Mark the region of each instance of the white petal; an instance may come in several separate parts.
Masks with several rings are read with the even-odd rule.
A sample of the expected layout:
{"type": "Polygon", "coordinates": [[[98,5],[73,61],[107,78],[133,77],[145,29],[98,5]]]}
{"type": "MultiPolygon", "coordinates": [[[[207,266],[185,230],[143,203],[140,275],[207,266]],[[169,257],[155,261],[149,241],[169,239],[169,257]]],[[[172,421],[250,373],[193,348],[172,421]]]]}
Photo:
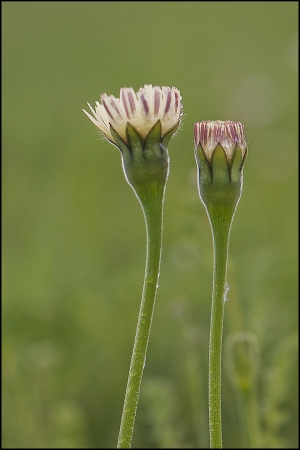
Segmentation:
{"type": "Polygon", "coordinates": [[[180,92],[174,87],[170,88],[165,86],[161,88],[157,86],[145,85],[136,94],[132,88],[121,88],[120,93],[120,99],[116,98],[112,95],[108,96],[105,93],[100,96],[102,105],[97,101],[95,111],[89,106],[95,118],[85,112],[92,122],[111,140],[113,140],[110,131],[110,125],[126,142],[126,128],[128,123],[135,127],[144,139],[156,122],[160,119],[162,127],[162,136],[168,133],[180,120],[182,114],[181,109],[181,101],[180,92]]]}

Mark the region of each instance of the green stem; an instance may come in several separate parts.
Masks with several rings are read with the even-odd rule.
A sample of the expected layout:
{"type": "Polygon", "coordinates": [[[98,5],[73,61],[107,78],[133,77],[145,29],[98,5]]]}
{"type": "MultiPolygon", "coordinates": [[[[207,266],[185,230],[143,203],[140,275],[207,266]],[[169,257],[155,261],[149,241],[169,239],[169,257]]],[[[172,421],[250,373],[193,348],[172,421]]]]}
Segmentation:
{"type": "Polygon", "coordinates": [[[222,448],[222,433],[221,410],[221,372],[222,342],[224,307],[226,301],[227,287],[226,279],[227,277],[227,269],[228,251],[230,228],[234,212],[226,205],[215,204],[207,206],[207,210],[211,226],[213,239],[214,255],[213,289],[212,300],[209,351],[209,420],[210,448],[222,448]]]}
{"type": "Polygon", "coordinates": [[[162,245],[162,228],[163,206],[164,191],[160,187],[156,185],[143,195],[137,195],[142,206],[145,219],[147,240],[146,252],[146,265],[143,290],[134,344],[130,367],[123,409],[117,448],[130,448],[131,444],[143,372],[145,366],[147,349],[149,338],[155,303],[155,299],[158,286],[162,245]]]}

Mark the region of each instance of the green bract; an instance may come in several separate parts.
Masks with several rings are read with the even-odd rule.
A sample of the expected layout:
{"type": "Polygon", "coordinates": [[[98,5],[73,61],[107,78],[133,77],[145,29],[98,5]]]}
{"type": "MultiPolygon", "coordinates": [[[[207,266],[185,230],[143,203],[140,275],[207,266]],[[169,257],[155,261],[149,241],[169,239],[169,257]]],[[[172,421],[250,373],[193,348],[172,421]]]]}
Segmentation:
{"type": "Polygon", "coordinates": [[[244,165],[247,152],[243,153],[239,146],[235,150],[233,156],[229,159],[224,149],[220,144],[214,149],[210,158],[208,159],[204,150],[200,143],[195,150],[195,155],[198,168],[198,187],[200,196],[203,203],[218,204],[237,204],[241,194],[243,175],[242,169],[244,165]]]}
{"type": "Polygon", "coordinates": [[[163,188],[167,180],[168,174],[169,160],[167,148],[164,144],[161,137],[161,123],[157,121],[144,140],[132,125],[128,124],[126,130],[128,144],[118,135],[111,126],[111,133],[115,140],[122,154],[122,163],[125,176],[128,182],[139,196],[143,194],[143,190],[151,190],[159,188],[163,188]]]}
{"type": "Polygon", "coordinates": [[[198,187],[201,200],[207,208],[211,205],[226,205],[235,208],[237,204],[241,194],[243,178],[243,168],[247,153],[247,146],[244,135],[244,130],[243,126],[240,122],[224,121],[206,121],[195,123],[194,129],[195,151],[195,156],[198,169],[198,187]]]}

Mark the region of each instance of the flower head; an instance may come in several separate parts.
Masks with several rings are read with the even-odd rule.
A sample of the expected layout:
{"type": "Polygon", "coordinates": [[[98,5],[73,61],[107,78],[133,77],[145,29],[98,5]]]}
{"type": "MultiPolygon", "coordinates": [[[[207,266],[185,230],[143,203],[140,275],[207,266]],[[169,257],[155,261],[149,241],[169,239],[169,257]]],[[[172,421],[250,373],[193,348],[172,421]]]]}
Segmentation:
{"type": "Polygon", "coordinates": [[[217,203],[230,204],[236,206],[242,192],[243,168],[247,153],[247,145],[245,140],[244,127],[241,122],[223,121],[208,121],[198,122],[194,124],[195,157],[198,168],[198,187],[201,200],[205,205],[217,203]]]}
{"type": "Polygon", "coordinates": [[[247,146],[244,133],[244,127],[241,122],[223,121],[217,120],[219,121],[206,121],[195,123],[194,128],[194,137],[195,147],[201,146],[208,160],[211,160],[214,151],[219,144],[225,152],[227,158],[231,160],[237,147],[240,148],[243,158],[247,150],[247,146]]]}
{"type": "Polygon", "coordinates": [[[135,92],[132,88],[120,88],[120,98],[116,98],[112,95],[108,96],[104,94],[100,95],[101,103],[96,102],[95,110],[88,104],[93,114],[83,111],[100,130],[108,141],[118,147],[121,152],[122,167],[127,181],[134,191],[144,208],[146,203],[154,196],[158,195],[163,198],[169,171],[169,159],[167,145],[179,126],[182,115],[182,108],[180,92],[177,88],[164,86],[161,88],[157,86],[147,85],[135,92]]]}
{"type": "Polygon", "coordinates": [[[100,96],[102,104],[96,102],[95,110],[88,104],[94,116],[83,110],[90,119],[104,134],[107,139],[114,144],[119,145],[113,137],[112,128],[126,144],[130,145],[127,130],[128,123],[135,128],[140,137],[144,140],[155,124],[160,120],[161,128],[161,139],[173,130],[175,132],[180,122],[182,115],[182,109],[180,91],[174,87],[170,88],[165,86],[161,88],[157,86],[146,85],[135,93],[132,88],[121,88],[120,93],[120,98],[116,98],[112,95],[103,94],[100,96]]]}

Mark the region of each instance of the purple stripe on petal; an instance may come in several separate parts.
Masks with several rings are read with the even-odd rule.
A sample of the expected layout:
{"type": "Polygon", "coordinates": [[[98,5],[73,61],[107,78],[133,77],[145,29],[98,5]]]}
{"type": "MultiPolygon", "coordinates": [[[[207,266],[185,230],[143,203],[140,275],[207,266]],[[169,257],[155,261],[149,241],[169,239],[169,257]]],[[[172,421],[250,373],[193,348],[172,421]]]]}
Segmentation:
{"type": "Polygon", "coordinates": [[[157,115],[159,110],[160,104],[160,92],[157,90],[155,90],[154,99],[154,114],[157,115]]]}
{"type": "Polygon", "coordinates": [[[126,95],[123,89],[122,91],[122,100],[124,108],[125,109],[126,115],[128,119],[130,118],[129,113],[126,97],[126,95]]]}
{"type": "Polygon", "coordinates": [[[149,113],[149,107],[146,100],[144,95],[142,93],[140,97],[143,104],[144,110],[147,116],[149,113]]]}
{"type": "Polygon", "coordinates": [[[234,142],[238,143],[239,139],[238,138],[237,131],[235,127],[233,122],[230,122],[229,125],[229,136],[234,142]]]}
{"type": "Polygon", "coordinates": [[[205,146],[208,140],[209,128],[208,128],[206,123],[204,122],[202,122],[201,125],[201,135],[200,139],[203,147],[205,146]]]}
{"type": "Polygon", "coordinates": [[[112,120],[113,118],[113,117],[107,105],[105,100],[103,99],[102,98],[102,103],[106,111],[110,117],[112,120]]]}
{"type": "Polygon", "coordinates": [[[204,135],[203,137],[204,125],[202,121],[199,125],[199,130],[198,128],[199,134],[198,133],[199,143],[203,144],[201,143],[203,143],[204,135]]]}
{"type": "Polygon", "coordinates": [[[175,99],[175,112],[177,112],[180,99],[179,98],[179,93],[176,91],[174,91],[175,99]]]}
{"type": "MultiPolygon", "coordinates": [[[[169,111],[171,102],[171,90],[169,90],[167,95],[167,99],[164,113],[165,114],[169,111]]],[[[175,94],[175,105],[176,103],[176,92],[175,94]]],[[[176,110],[176,105],[175,107],[175,112],[176,110]]]]}
{"type": "Polygon", "coordinates": [[[243,124],[239,122],[236,123],[236,128],[238,143],[242,145],[244,145],[244,131],[243,124]]]}
{"type": "Polygon", "coordinates": [[[132,114],[133,113],[135,113],[136,107],[135,108],[135,103],[133,95],[131,91],[128,91],[128,98],[132,114]]]}
{"type": "Polygon", "coordinates": [[[233,122],[230,122],[230,126],[232,138],[234,142],[239,143],[239,131],[237,127],[235,126],[238,125],[233,122]]]}
{"type": "Polygon", "coordinates": [[[221,145],[222,140],[225,139],[226,135],[226,130],[224,126],[220,125],[216,124],[218,125],[214,125],[214,137],[215,141],[214,145],[217,145],[219,142],[221,145]]]}
{"type": "Polygon", "coordinates": [[[119,115],[120,117],[121,115],[118,109],[116,103],[115,105],[114,99],[111,99],[111,102],[110,102],[113,109],[115,109],[115,110],[119,115]]]}
{"type": "Polygon", "coordinates": [[[208,137],[211,143],[212,140],[212,146],[215,147],[216,143],[218,143],[220,139],[220,128],[214,124],[213,127],[209,126],[208,129],[208,137]]]}

